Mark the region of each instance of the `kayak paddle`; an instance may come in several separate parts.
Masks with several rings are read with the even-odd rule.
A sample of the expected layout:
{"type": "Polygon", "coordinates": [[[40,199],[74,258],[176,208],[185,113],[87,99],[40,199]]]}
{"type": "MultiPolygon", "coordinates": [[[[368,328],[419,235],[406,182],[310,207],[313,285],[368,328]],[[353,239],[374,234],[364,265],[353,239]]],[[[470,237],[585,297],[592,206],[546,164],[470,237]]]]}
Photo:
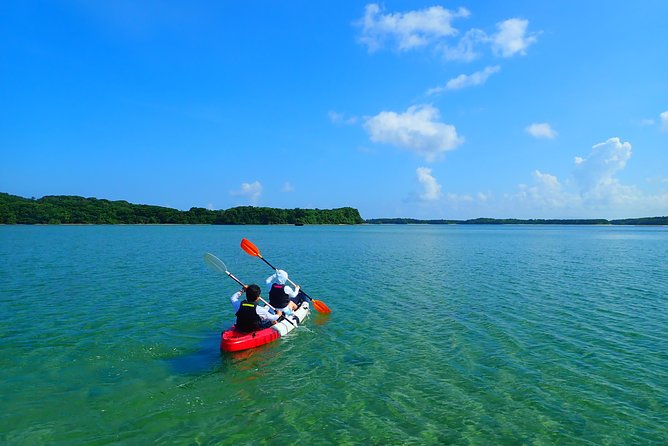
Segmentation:
{"type": "MultiPolygon", "coordinates": [[[[277,270],[274,266],[269,263],[260,253],[259,249],[251,242],[247,239],[243,238],[241,242],[241,248],[247,253],[252,256],[258,257],[263,260],[266,264],[272,268],[272,269],[277,270]]],[[[332,313],[331,312],[330,308],[322,301],[311,298],[308,294],[301,290],[304,295],[313,302],[314,307],[318,312],[326,314],[332,313]]],[[[297,286],[292,280],[288,278],[288,280],[293,286],[297,286]]]]}
{"type": "MultiPolygon", "coordinates": [[[[204,253],[204,259],[205,263],[213,270],[217,272],[221,272],[227,275],[234,280],[240,285],[245,288],[247,286],[237,278],[231,273],[227,269],[225,265],[219,258],[214,255],[210,253],[204,253]]],[[[272,306],[260,296],[259,299],[263,302],[276,313],[276,309],[272,306]]],[[[294,326],[294,323],[287,318],[283,319],[287,321],[294,326]]]]}

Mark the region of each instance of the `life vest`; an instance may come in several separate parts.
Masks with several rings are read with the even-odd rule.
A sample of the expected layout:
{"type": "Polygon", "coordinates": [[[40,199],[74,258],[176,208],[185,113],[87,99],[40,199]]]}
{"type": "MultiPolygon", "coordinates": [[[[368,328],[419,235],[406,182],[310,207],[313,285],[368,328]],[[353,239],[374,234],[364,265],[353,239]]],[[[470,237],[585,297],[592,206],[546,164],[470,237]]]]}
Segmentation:
{"type": "Polygon", "coordinates": [[[269,299],[270,303],[274,308],[281,309],[287,307],[290,301],[290,298],[284,289],[284,285],[274,283],[271,288],[269,294],[269,299]]]}
{"type": "Polygon", "coordinates": [[[237,319],[235,326],[237,330],[245,332],[252,332],[261,328],[261,319],[256,310],[257,304],[244,300],[236,313],[237,319]]]}

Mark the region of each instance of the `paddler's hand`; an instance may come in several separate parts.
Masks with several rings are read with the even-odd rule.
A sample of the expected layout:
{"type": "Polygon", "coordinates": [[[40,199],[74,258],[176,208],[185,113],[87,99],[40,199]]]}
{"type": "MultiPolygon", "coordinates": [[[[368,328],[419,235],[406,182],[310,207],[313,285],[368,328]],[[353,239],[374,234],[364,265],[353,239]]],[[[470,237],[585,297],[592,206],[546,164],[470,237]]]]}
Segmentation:
{"type": "Polygon", "coordinates": [[[243,285],[242,289],[240,291],[241,294],[245,293],[245,292],[248,287],[247,285],[243,285]]]}

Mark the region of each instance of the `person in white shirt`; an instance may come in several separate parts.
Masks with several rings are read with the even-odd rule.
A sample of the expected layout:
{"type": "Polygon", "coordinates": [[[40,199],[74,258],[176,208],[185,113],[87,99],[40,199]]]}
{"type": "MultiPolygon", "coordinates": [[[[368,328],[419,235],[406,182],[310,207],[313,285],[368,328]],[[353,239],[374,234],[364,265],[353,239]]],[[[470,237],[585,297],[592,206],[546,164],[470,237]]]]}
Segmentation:
{"type": "Polygon", "coordinates": [[[234,308],[237,319],[235,326],[238,331],[250,332],[271,326],[284,314],[278,308],[275,314],[271,312],[265,307],[257,305],[260,298],[261,290],[258,285],[252,284],[245,287],[231,296],[230,300],[234,308]],[[245,291],[246,299],[241,302],[240,297],[245,291]]]}
{"type": "Polygon", "coordinates": [[[298,308],[298,304],[294,300],[299,295],[300,287],[297,285],[294,290],[290,287],[285,285],[288,280],[288,273],[283,270],[277,269],[275,273],[266,279],[269,295],[269,304],[278,310],[281,310],[288,315],[298,308]]]}

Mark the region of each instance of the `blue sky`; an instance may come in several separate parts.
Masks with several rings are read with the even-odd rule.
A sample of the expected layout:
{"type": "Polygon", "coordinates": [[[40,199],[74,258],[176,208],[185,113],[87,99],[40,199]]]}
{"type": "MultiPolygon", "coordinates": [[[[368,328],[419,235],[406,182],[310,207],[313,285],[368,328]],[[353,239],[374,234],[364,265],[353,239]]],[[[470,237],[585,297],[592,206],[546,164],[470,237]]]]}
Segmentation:
{"type": "Polygon", "coordinates": [[[240,205],[297,208],[356,207],[364,218],[393,217],[432,218],[617,218],[668,215],[668,1],[581,1],[435,2],[409,1],[362,2],[274,1],[107,2],[27,0],[0,3],[0,191],[22,196],[77,195],[188,209],[194,206],[220,210],[240,205]]]}

